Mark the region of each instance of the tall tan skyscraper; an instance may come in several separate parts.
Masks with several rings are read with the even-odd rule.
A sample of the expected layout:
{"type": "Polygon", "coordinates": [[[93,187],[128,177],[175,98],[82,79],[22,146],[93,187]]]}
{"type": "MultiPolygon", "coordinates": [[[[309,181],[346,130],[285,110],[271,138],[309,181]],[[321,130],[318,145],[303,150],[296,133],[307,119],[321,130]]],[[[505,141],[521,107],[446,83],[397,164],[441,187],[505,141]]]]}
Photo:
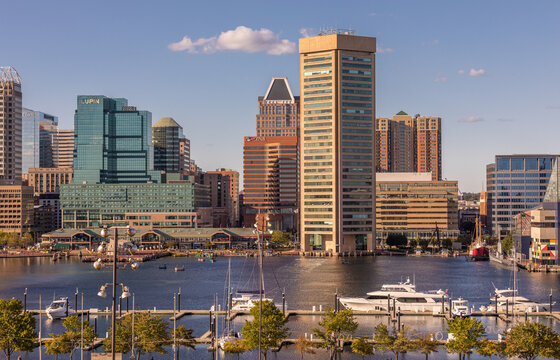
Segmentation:
{"type": "Polygon", "coordinates": [[[372,250],[375,236],[375,158],[374,154],[375,84],[375,62],[376,38],[356,36],[351,32],[330,31],[319,36],[299,39],[300,62],[301,128],[300,155],[300,199],[301,219],[300,224],[301,244],[303,251],[328,251],[334,253],[356,250],[372,250]]]}
{"type": "Polygon", "coordinates": [[[56,167],[73,167],[74,151],[74,130],[71,129],[67,130],[58,130],[57,157],[56,167]]]}
{"type": "Polygon", "coordinates": [[[299,136],[299,115],[300,97],[293,94],[286,77],[273,77],[265,96],[258,96],[259,112],[256,118],[256,132],[258,137],[267,136],[299,136]]]}
{"type": "Polygon", "coordinates": [[[12,67],[0,67],[0,185],[21,184],[22,162],[22,103],[21,80],[16,70],[12,67]]]}

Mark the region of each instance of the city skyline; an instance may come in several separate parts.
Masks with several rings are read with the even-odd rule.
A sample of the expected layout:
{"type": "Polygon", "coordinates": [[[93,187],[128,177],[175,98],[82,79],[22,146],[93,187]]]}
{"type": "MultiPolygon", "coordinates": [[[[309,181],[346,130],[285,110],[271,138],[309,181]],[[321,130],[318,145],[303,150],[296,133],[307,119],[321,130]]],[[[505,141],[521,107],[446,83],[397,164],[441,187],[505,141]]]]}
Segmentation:
{"type": "MultiPolygon", "coordinates": [[[[185,130],[185,135],[192,140],[192,156],[203,169],[228,168],[242,170],[242,146],[237,139],[252,132],[257,105],[255,101],[273,76],[286,76],[293,84],[299,80],[296,42],[303,35],[313,35],[327,26],[355,29],[357,35],[378,37],[376,116],[391,117],[401,110],[442,117],[443,178],[458,180],[461,191],[481,191],[484,187],[485,166],[498,154],[527,153],[558,153],[553,140],[560,125],[551,121],[560,113],[559,90],[554,86],[560,74],[554,66],[559,50],[549,45],[550,36],[559,30],[554,18],[560,12],[560,5],[551,1],[532,4],[517,2],[472,2],[462,7],[440,1],[422,3],[404,2],[398,6],[376,2],[359,2],[365,10],[359,15],[342,4],[319,7],[313,2],[297,5],[297,12],[287,3],[281,9],[265,4],[241,7],[225,3],[216,12],[210,4],[197,4],[195,8],[180,3],[159,7],[132,3],[112,4],[110,13],[105,8],[79,4],[70,8],[62,3],[9,3],[6,11],[25,13],[29,21],[22,31],[3,40],[4,65],[14,66],[22,76],[23,106],[58,116],[61,128],[71,128],[76,95],[87,94],[125,95],[131,102],[153,113],[154,119],[171,115],[185,130]],[[127,26],[126,18],[150,21],[151,27],[127,26]],[[108,36],[123,40],[110,43],[98,40],[108,36]],[[106,23],[97,22],[95,14],[103,14],[106,23]],[[47,27],[35,19],[52,19],[47,27]],[[38,50],[42,53],[42,62],[35,61],[38,50]],[[217,97],[221,106],[213,106],[217,97]]],[[[9,27],[17,22],[16,17],[5,19],[9,27]]]]}

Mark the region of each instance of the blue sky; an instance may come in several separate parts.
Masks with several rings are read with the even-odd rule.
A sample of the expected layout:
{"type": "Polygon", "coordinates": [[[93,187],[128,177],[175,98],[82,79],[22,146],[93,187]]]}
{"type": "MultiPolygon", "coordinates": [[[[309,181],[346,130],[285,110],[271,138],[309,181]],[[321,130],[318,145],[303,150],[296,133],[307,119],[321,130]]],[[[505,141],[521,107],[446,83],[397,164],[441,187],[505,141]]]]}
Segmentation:
{"type": "Polygon", "coordinates": [[[264,94],[272,76],[287,76],[294,92],[299,93],[299,71],[297,41],[304,33],[314,34],[325,27],[352,28],[360,35],[377,37],[382,52],[376,58],[377,116],[391,116],[401,110],[414,114],[441,116],[443,125],[443,177],[458,180],[461,191],[480,191],[485,181],[485,164],[492,162],[495,154],[524,153],[560,153],[558,138],[560,131],[560,2],[554,0],[533,2],[523,1],[327,1],[84,1],[10,1],[2,5],[4,35],[0,39],[0,66],[14,66],[23,78],[24,106],[59,116],[62,128],[71,128],[77,94],[97,94],[128,98],[130,104],[152,112],[154,122],[164,116],[171,116],[181,124],[191,141],[193,158],[206,170],[224,167],[242,170],[242,136],[255,134],[256,97],[264,94]]]}

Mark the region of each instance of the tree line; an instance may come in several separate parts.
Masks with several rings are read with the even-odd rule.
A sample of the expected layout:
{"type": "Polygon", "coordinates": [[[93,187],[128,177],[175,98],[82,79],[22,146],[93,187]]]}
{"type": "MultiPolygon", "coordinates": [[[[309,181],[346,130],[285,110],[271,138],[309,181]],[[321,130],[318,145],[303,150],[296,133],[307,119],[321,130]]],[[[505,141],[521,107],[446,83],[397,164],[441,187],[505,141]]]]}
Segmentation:
{"type": "MultiPolygon", "coordinates": [[[[491,341],[486,338],[486,329],[477,318],[458,318],[448,321],[447,331],[449,338],[445,344],[437,340],[434,334],[413,336],[407,328],[391,329],[382,323],[376,326],[372,339],[354,336],[359,326],[351,309],[336,311],[328,307],[322,315],[317,327],[313,329],[314,341],[301,336],[295,342],[296,351],[303,359],[306,354],[315,354],[317,349],[324,349],[332,360],[343,350],[344,344],[350,342],[352,351],[364,358],[372,356],[377,352],[390,353],[398,360],[401,353],[420,352],[428,358],[442,346],[445,352],[458,355],[461,360],[467,355],[475,352],[484,357],[518,358],[528,360],[533,360],[538,357],[560,359],[560,335],[543,323],[521,322],[506,330],[503,341],[491,341]]],[[[174,345],[193,349],[196,343],[191,330],[181,325],[174,330],[170,328],[169,321],[160,316],[147,313],[136,313],[123,316],[117,322],[115,333],[116,339],[115,351],[119,353],[129,353],[138,360],[142,354],[156,353],[167,354],[166,346],[174,345]]],[[[231,354],[240,354],[260,348],[265,360],[270,350],[278,350],[289,336],[288,321],[281,311],[270,300],[262,303],[262,328],[260,320],[260,305],[258,301],[250,312],[253,319],[245,321],[240,339],[225,344],[224,351],[231,354]],[[262,330],[259,342],[259,328],[262,330]]],[[[0,299],[0,349],[8,360],[16,352],[31,352],[39,345],[36,330],[36,319],[28,312],[24,312],[21,301],[14,299],[8,301],[0,299]]],[[[68,353],[71,360],[76,350],[92,348],[97,335],[89,322],[75,315],[66,318],[63,323],[65,331],[61,334],[50,334],[50,339],[44,342],[46,352],[57,357],[68,353]]],[[[113,330],[109,328],[109,335],[103,342],[104,351],[111,352],[111,335],[113,330]]]]}

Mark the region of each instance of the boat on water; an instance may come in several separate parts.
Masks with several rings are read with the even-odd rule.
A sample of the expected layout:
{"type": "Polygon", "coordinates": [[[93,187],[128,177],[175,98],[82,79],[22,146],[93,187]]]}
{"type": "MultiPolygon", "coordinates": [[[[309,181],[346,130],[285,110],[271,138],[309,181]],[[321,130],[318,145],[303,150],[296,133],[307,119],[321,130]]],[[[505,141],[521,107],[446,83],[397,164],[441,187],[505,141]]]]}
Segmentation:
{"type": "Polygon", "coordinates": [[[469,309],[469,304],[468,300],[461,298],[457,298],[459,299],[452,300],[451,303],[451,313],[453,317],[467,317],[472,315],[470,307],[469,309]]]}
{"type": "Polygon", "coordinates": [[[159,269],[165,270],[166,268],[167,270],[167,265],[163,264],[165,265],[159,265],[159,269]]]}
{"type": "MultiPolygon", "coordinates": [[[[550,303],[538,303],[531,300],[518,294],[518,290],[516,289],[506,288],[508,289],[495,289],[495,297],[490,299],[492,301],[497,301],[498,310],[505,311],[506,305],[510,311],[526,312],[530,312],[549,311],[550,303]]],[[[555,301],[551,304],[554,305],[555,301]]]]}
{"type": "Polygon", "coordinates": [[[67,297],[62,297],[58,300],[54,300],[46,309],[46,313],[48,318],[52,320],[52,319],[56,319],[65,318],[75,313],[74,309],[69,306],[69,302],[67,297]]]}
{"type": "Polygon", "coordinates": [[[416,286],[408,280],[397,284],[384,284],[379,291],[368,292],[366,297],[341,297],[340,302],[347,308],[357,311],[390,311],[390,306],[392,309],[394,303],[395,308],[404,311],[408,311],[423,312],[427,311],[435,313],[441,313],[443,305],[444,312],[446,308],[445,300],[449,298],[444,290],[437,290],[425,292],[420,292],[416,290],[416,286]]]}
{"type": "MultiPolygon", "coordinates": [[[[248,311],[260,301],[260,296],[258,290],[240,290],[236,292],[236,296],[232,298],[232,306],[231,310],[236,311],[248,311]]],[[[275,302],[272,298],[267,298],[263,292],[263,301],[275,302]]],[[[282,305],[274,304],[281,310],[282,305]]]]}
{"type": "Polygon", "coordinates": [[[182,266],[178,266],[178,265],[174,267],[174,271],[176,272],[183,271],[185,270],[185,266],[184,265],[182,266]]]}
{"type": "Polygon", "coordinates": [[[489,251],[485,244],[483,243],[482,239],[481,228],[481,224],[478,216],[475,223],[476,231],[475,239],[469,248],[469,252],[466,258],[469,261],[489,261],[489,251]]]}
{"type": "MultiPolygon", "coordinates": [[[[226,300],[226,316],[225,320],[224,329],[222,335],[218,337],[218,347],[224,350],[227,343],[231,343],[239,339],[240,339],[240,334],[234,331],[232,322],[231,318],[232,302],[226,300]]],[[[227,293],[227,299],[231,299],[231,257],[228,260],[227,285],[226,284],[227,293]]]]}

